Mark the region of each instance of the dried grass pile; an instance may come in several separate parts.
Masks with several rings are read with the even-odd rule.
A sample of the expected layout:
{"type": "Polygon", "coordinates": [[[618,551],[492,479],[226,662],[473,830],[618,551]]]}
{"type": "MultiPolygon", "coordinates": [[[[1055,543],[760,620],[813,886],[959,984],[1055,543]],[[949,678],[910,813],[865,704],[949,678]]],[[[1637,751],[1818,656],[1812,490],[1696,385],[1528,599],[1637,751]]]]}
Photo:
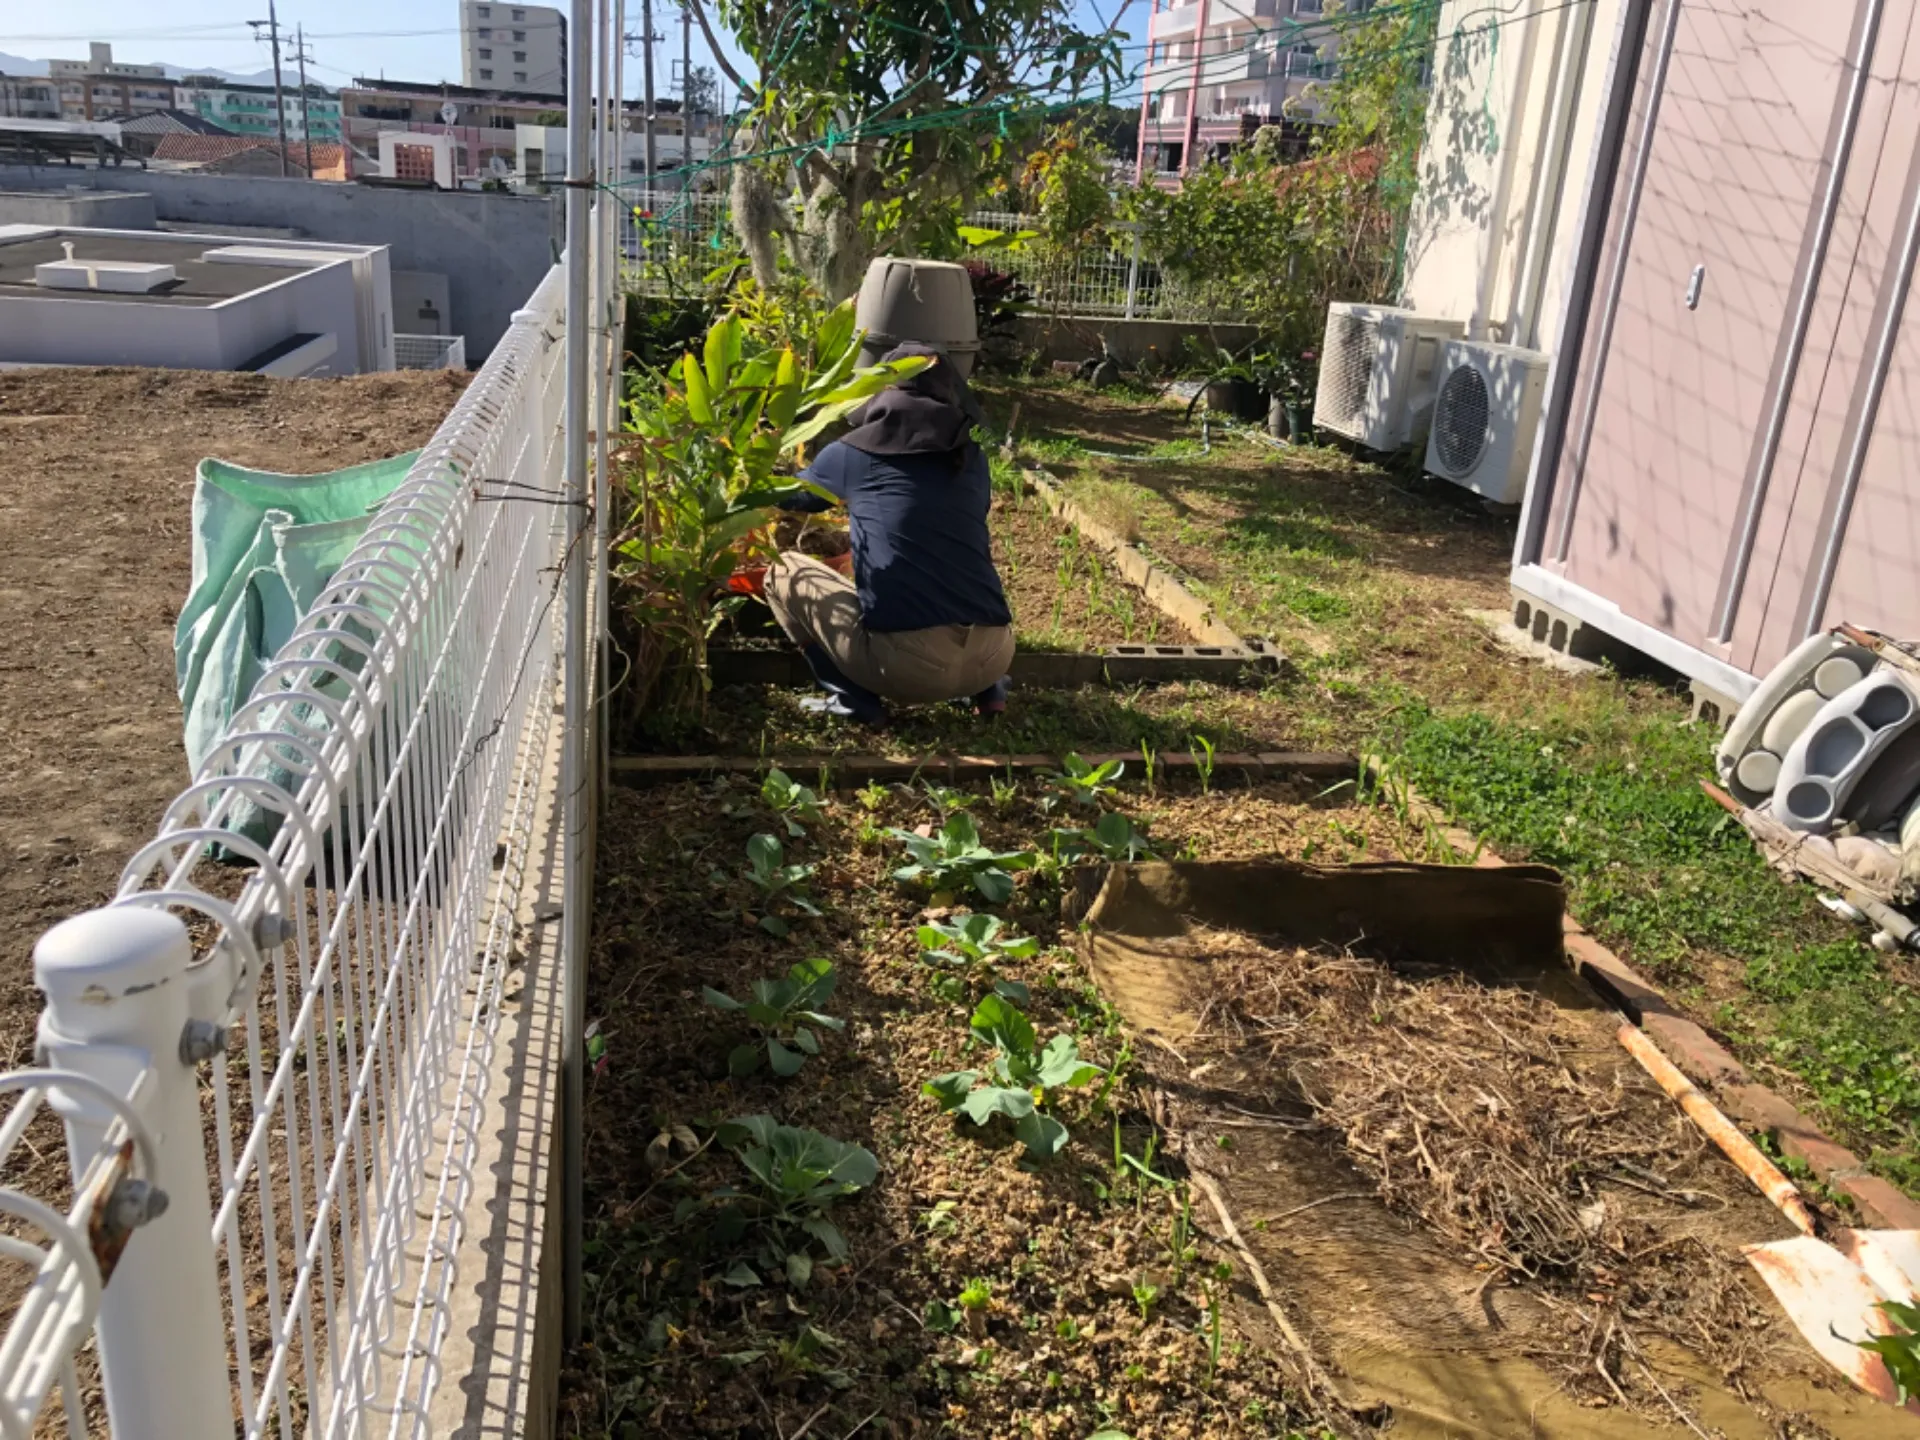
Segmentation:
{"type": "Polygon", "coordinates": [[[1318,1120],[1339,1135],[1346,1153],[1391,1209],[1414,1216],[1488,1270],[1488,1279],[1520,1282],[1563,1316],[1570,1379],[1637,1408],[1657,1402],[1637,1376],[1658,1388],[1633,1335],[1663,1334],[1709,1356],[1733,1376],[1770,1322],[1754,1295],[1736,1251],[1712,1234],[1712,1217],[1728,1207],[1708,1144],[1623,1052],[1611,1045],[1609,1024],[1569,1014],[1525,987],[1488,985],[1448,968],[1387,962],[1359,954],[1266,945],[1232,932],[1199,930],[1192,938],[1214,977],[1207,1015],[1208,1031],[1234,1048],[1255,1046],[1318,1120]]]}

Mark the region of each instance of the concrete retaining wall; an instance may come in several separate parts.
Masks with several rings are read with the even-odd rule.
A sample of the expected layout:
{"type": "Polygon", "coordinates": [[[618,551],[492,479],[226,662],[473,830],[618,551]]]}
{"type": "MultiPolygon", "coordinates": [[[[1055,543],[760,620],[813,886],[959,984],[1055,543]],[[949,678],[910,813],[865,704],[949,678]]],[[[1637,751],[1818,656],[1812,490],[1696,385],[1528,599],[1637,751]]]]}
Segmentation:
{"type": "MultiPolygon", "coordinates": [[[[0,167],[0,191],[62,192],[81,184],[99,194],[151,195],[145,229],[157,219],[207,229],[232,226],[289,228],[298,238],[389,246],[392,269],[445,273],[450,290],[450,332],[465,335],[468,364],[477,367],[507,330],[512,312],[522,306],[553,262],[561,232],[560,198],[486,192],[390,190],[337,182],[120,170],[78,170],[65,167],[0,167]]],[[[103,225],[117,222],[63,218],[42,223],[103,225]]]]}
{"type": "Polygon", "coordinates": [[[150,194],[117,193],[90,191],[0,191],[0,225],[20,224],[50,226],[146,230],[156,228],[156,207],[150,194]]]}
{"type": "Polygon", "coordinates": [[[1257,328],[1238,324],[1215,325],[1158,319],[1064,318],[1054,322],[1044,315],[1025,315],[1016,322],[1018,339],[1023,349],[1039,349],[1043,361],[1066,360],[1076,361],[1101,355],[1101,337],[1122,366],[1133,367],[1150,357],[1167,366],[1186,350],[1188,336],[1211,348],[1240,351],[1257,339],[1257,328]]]}

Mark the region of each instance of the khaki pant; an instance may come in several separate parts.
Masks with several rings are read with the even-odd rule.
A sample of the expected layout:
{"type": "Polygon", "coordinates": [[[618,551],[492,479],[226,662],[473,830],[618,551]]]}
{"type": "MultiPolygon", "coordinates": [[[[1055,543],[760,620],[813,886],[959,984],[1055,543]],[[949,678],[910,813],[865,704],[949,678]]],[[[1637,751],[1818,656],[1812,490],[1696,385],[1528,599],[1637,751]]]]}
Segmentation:
{"type": "Polygon", "coordinates": [[[765,583],[765,596],[784,632],[798,644],[819,643],[845,678],[884,698],[907,704],[923,704],[972,697],[1006,675],[1016,646],[1011,626],[940,626],[915,631],[871,632],[864,627],[854,583],[813,557],[788,552],[769,569],[765,583]]]}

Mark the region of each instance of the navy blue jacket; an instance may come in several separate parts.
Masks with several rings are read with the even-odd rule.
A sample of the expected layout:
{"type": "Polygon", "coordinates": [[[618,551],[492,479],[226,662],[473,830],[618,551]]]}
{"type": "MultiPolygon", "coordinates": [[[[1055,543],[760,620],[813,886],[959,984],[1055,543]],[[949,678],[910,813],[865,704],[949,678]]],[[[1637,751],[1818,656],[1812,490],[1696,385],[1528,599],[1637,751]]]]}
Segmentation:
{"type": "MultiPolygon", "coordinates": [[[[848,510],[855,584],[865,627],[874,632],[912,631],[947,625],[1011,625],[1012,619],[993,561],[987,523],[992,487],[986,457],[978,445],[969,442],[958,470],[949,455],[873,456],[837,441],[824,448],[803,476],[838,497],[848,510]]],[[[805,512],[825,511],[829,502],[809,491],[794,491],[781,508],[805,512]]]]}

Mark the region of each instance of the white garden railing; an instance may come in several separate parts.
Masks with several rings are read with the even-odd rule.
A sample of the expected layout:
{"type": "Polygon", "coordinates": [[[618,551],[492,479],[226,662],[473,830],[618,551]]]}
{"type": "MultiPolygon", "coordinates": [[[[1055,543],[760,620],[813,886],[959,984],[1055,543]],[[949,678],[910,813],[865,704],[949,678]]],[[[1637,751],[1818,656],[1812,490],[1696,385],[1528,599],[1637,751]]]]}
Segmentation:
{"type": "MultiPolygon", "coordinates": [[[[988,267],[1018,276],[1035,295],[1034,309],[1068,316],[1196,319],[1171,291],[1163,291],[1157,267],[1144,260],[1131,228],[1117,224],[1066,262],[1051,260],[1030,249],[980,250],[975,258],[988,267]]],[[[731,235],[729,198],[722,192],[647,191],[623,188],[620,247],[626,288],[633,293],[659,298],[700,291],[702,278],[739,251],[731,235]]],[[[967,224],[1009,233],[1035,227],[1034,217],[1008,212],[980,211],[967,216],[967,224]]]]}
{"type": "MultiPolygon", "coordinates": [[[[88,1433],[74,1355],[97,1325],[107,1419],[120,1438],[417,1434],[436,1383],[500,1004],[557,686],[564,573],[593,562],[587,501],[564,489],[564,272],[550,272],[231,723],[218,748],[127,867],[114,902],[53,929],[36,948],[36,977],[47,996],[39,1070],[0,1081],[21,1098],[0,1129],[0,1165],[45,1105],[64,1119],[79,1199],[63,1211],[2,1188],[0,1255],[33,1270],[0,1348],[0,1436],[27,1436],[57,1386],[72,1432],[88,1433]]],[[[598,367],[611,361],[611,337],[595,326],[598,367]]]]}

